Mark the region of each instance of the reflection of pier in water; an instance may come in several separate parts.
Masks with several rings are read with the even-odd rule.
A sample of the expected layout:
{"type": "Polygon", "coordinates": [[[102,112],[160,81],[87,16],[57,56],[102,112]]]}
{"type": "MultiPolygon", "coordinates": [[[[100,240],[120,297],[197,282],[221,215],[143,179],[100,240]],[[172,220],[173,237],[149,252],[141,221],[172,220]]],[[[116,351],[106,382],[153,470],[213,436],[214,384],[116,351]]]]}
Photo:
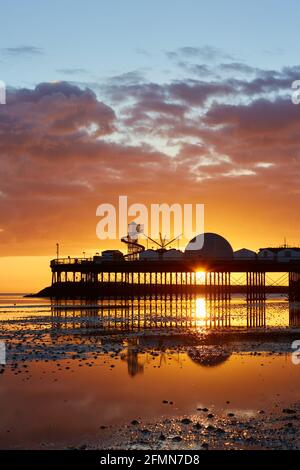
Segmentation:
{"type": "Polygon", "coordinates": [[[138,374],[142,374],[144,371],[144,363],[139,357],[139,343],[138,339],[134,338],[133,338],[128,342],[127,351],[122,354],[121,358],[122,360],[127,362],[128,369],[128,373],[129,375],[134,376],[138,374]]]}
{"type": "Polygon", "coordinates": [[[289,326],[294,328],[297,327],[297,328],[300,327],[300,302],[290,302],[289,305],[289,326]]]}
{"type": "Polygon", "coordinates": [[[208,329],[257,328],[266,326],[266,305],[264,301],[258,299],[244,302],[243,313],[236,319],[235,308],[228,296],[218,298],[209,296],[201,297],[195,295],[167,296],[158,296],[141,299],[137,298],[112,300],[98,300],[97,304],[93,301],[82,303],[78,301],[60,301],[52,304],[52,327],[57,330],[66,329],[80,330],[89,329],[99,330],[104,334],[138,331],[185,329],[189,330],[208,329]]]}
{"type": "MultiPolygon", "coordinates": [[[[143,338],[130,338],[127,342],[127,346],[125,352],[122,353],[121,358],[123,361],[127,362],[127,370],[129,375],[133,377],[138,374],[143,374],[146,365],[153,364],[153,360],[157,359],[155,367],[161,367],[167,365],[167,361],[168,353],[167,348],[161,345],[155,351],[153,350],[149,351],[147,347],[148,346],[147,341],[143,341],[143,338]],[[143,355],[141,353],[141,349],[145,347],[143,355]]],[[[175,355],[173,350],[172,355],[172,360],[178,362],[182,367],[182,359],[178,350],[175,355]]]]}
{"type": "Polygon", "coordinates": [[[265,301],[257,300],[253,300],[255,301],[248,301],[247,304],[247,327],[249,328],[266,327],[266,305],[265,301]]]}

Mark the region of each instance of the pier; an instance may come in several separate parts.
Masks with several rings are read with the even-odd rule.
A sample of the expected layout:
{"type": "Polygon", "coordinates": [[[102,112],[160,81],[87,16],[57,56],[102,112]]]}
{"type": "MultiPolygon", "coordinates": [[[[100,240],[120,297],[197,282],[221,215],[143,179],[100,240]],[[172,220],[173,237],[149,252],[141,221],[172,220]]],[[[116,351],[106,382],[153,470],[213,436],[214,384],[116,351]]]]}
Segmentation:
{"type": "Polygon", "coordinates": [[[289,278],[289,285],[287,289],[291,301],[300,301],[300,260],[279,261],[275,260],[251,259],[244,260],[228,259],[194,260],[190,259],[169,261],[145,261],[137,260],[107,261],[97,262],[96,257],[91,259],[83,258],[73,258],[53,259],[50,264],[52,272],[52,292],[65,292],[67,297],[70,292],[81,294],[93,294],[97,296],[140,295],[151,295],[157,293],[171,293],[178,294],[186,292],[204,292],[212,298],[229,298],[235,287],[231,283],[231,274],[236,273],[244,273],[246,281],[244,289],[248,300],[264,300],[266,295],[266,273],[287,273],[289,278]]]}

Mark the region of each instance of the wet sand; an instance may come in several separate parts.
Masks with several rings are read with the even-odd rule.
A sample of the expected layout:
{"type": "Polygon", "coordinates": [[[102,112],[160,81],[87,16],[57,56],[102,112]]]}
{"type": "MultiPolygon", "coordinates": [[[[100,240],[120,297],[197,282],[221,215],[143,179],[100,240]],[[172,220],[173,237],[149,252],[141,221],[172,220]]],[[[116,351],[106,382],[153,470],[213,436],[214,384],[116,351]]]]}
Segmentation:
{"type": "Polygon", "coordinates": [[[166,418],[155,422],[151,422],[134,420],[124,428],[111,429],[107,432],[104,427],[102,436],[96,444],[88,441],[80,446],[79,449],[131,449],[176,450],[181,449],[202,450],[295,450],[300,448],[300,408],[299,404],[275,413],[266,412],[262,410],[257,411],[257,417],[253,411],[249,414],[228,412],[227,414],[213,413],[206,407],[202,409],[198,408],[196,412],[190,415],[173,418],[166,418]]]}
{"type": "MultiPolygon", "coordinates": [[[[141,306],[133,311],[133,316],[124,315],[124,306],[118,305],[117,313],[110,307],[106,309],[81,308],[54,308],[48,304],[24,305],[9,309],[7,304],[0,308],[0,339],[7,343],[7,364],[0,367],[0,447],[14,449],[27,448],[46,449],[69,448],[123,448],[182,449],[299,448],[300,384],[300,367],[293,364],[291,358],[291,341],[300,338],[295,305],[292,310],[292,327],[291,322],[291,307],[280,299],[269,301],[261,326],[249,326],[249,310],[242,299],[219,315],[219,310],[208,311],[202,301],[194,304],[199,307],[187,317],[176,305],[176,317],[171,309],[162,310],[162,304],[156,306],[155,324],[151,323],[154,311],[143,306],[143,319],[140,318],[141,306]],[[212,313],[218,313],[218,322],[212,323],[212,313]],[[139,325],[146,317],[150,323],[139,325]],[[195,313],[198,324],[191,320],[195,313]],[[228,327],[228,315],[232,317],[228,327]]],[[[252,315],[250,323],[260,324],[252,315]]]]}

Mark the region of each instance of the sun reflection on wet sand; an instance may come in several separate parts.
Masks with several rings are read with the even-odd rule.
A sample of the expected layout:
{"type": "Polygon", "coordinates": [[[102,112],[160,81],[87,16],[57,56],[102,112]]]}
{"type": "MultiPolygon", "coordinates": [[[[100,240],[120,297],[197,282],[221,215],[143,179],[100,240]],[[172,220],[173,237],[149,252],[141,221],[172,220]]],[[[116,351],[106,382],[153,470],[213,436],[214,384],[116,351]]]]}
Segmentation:
{"type": "Polygon", "coordinates": [[[206,315],[207,315],[206,310],[206,302],[204,298],[197,298],[196,301],[196,310],[197,326],[203,326],[205,325],[206,315]]]}

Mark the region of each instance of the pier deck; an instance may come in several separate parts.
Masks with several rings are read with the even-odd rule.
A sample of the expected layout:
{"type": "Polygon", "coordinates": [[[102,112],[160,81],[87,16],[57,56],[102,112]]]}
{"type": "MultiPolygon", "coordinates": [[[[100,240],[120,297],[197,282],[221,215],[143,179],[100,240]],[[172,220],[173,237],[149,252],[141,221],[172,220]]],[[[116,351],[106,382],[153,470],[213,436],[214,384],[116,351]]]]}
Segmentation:
{"type": "Polygon", "coordinates": [[[155,291],[169,292],[177,292],[190,289],[194,290],[200,283],[196,273],[203,272],[203,290],[211,296],[220,296],[229,297],[233,290],[230,280],[231,273],[246,273],[246,284],[245,288],[248,300],[265,298],[266,290],[265,273],[289,273],[289,285],[288,290],[290,300],[300,301],[300,259],[283,261],[258,259],[250,259],[244,260],[238,259],[194,259],[150,261],[104,261],[98,262],[92,259],[65,258],[52,260],[50,264],[52,272],[52,287],[61,292],[69,290],[76,292],[77,287],[82,292],[96,292],[116,295],[131,292],[138,295],[155,291]]]}

